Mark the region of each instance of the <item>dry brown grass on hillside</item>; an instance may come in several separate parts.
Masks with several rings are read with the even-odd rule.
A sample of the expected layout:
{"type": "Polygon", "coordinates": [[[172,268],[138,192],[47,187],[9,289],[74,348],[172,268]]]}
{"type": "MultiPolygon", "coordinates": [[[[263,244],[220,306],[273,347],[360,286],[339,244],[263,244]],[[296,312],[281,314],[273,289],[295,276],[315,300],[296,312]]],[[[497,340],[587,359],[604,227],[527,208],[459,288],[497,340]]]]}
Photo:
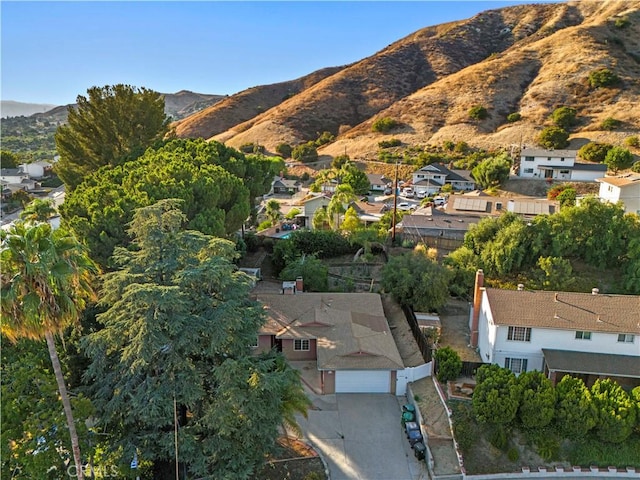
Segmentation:
{"type": "Polygon", "coordinates": [[[589,1],[515,6],[484,12],[469,19],[422,29],[396,42],[371,56],[307,84],[293,97],[284,99],[281,91],[273,86],[259,87],[228,98],[211,109],[181,123],[182,132],[211,131],[214,138],[234,147],[251,142],[264,145],[270,153],[281,142],[296,144],[315,139],[325,130],[337,136],[336,141],[320,149],[319,154],[332,157],[347,150],[352,158],[377,159],[378,142],[393,137],[408,145],[424,145],[449,139],[488,149],[523,144],[534,145],[540,130],[550,124],[549,117],[555,108],[566,105],[577,109],[579,122],[572,133],[577,143],[595,140],[621,144],[627,136],[640,134],[640,0],[627,1],[589,1]],[[594,70],[605,67],[615,71],[622,81],[616,87],[595,89],[590,87],[588,77],[594,70]],[[400,127],[385,134],[372,132],[373,121],[383,117],[390,117],[402,123],[400,127]],[[484,105],[491,115],[483,121],[470,120],[468,113],[472,105],[484,105]],[[622,129],[612,132],[601,131],[600,123],[610,117],[623,121],[622,129]],[[506,121],[507,114],[519,112],[523,119],[511,124],[506,121]],[[615,21],[623,16],[629,20],[626,28],[615,27],[615,21]],[[270,107],[256,112],[258,105],[270,107]]]}

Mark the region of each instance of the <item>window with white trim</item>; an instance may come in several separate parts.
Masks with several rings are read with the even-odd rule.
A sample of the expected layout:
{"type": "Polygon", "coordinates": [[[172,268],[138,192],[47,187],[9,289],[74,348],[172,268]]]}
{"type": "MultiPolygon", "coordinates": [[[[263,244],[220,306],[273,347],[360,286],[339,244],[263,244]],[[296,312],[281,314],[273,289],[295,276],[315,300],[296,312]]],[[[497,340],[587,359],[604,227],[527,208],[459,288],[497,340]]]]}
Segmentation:
{"type": "Polygon", "coordinates": [[[631,334],[619,334],[618,337],[618,342],[625,343],[634,343],[635,337],[635,335],[631,334]]]}
{"type": "Polygon", "coordinates": [[[534,157],[532,156],[525,156],[525,161],[534,161],[534,157]]]}
{"type": "Polygon", "coordinates": [[[513,372],[513,373],[518,374],[523,373],[527,371],[527,359],[519,358],[511,358],[507,357],[505,360],[505,367],[513,372]]]}
{"type": "Polygon", "coordinates": [[[591,332],[585,331],[576,331],[575,335],[575,339],[586,340],[590,340],[591,338],[591,332]]]}
{"type": "Polygon", "coordinates": [[[524,173],[530,174],[534,172],[534,169],[532,168],[525,168],[524,171],[524,173]]]}
{"type": "Polygon", "coordinates": [[[508,329],[508,340],[517,341],[521,341],[530,342],[531,338],[531,328],[525,327],[519,327],[509,326],[508,329]]]}
{"type": "Polygon", "coordinates": [[[294,351],[309,351],[310,349],[310,343],[309,339],[295,339],[294,342],[294,351]]]}
{"type": "Polygon", "coordinates": [[[250,348],[257,348],[259,345],[259,340],[257,335],[256,335],[253,343],[251,345],[250,343],[250,348]]]}

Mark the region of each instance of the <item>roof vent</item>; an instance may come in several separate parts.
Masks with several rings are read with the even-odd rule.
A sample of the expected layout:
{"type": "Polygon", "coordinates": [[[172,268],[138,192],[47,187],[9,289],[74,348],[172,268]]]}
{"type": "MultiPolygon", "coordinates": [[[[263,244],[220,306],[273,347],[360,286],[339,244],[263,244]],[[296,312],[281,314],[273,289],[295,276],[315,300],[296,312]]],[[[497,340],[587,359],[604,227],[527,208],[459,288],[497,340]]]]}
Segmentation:
{"type": "Polygon", "coordinates": [[[592,295],[598,295],[599,293],[599,289],[597,288],[592,288],[592,295]]]}
{"type": "Polygon", "coordinates": [[[524,284],[521,283],[517,285],[517,290],[519,291],[523,291],[524,289],[524,284]]]}

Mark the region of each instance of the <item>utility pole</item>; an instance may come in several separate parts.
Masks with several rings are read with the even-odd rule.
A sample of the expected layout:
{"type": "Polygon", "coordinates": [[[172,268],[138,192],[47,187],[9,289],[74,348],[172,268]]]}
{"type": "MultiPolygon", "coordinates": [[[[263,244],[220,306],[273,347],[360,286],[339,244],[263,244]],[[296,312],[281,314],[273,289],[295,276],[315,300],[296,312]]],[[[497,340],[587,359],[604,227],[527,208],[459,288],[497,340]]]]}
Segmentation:
{"type": "Polygon", "coordinates": [[[392,246],[395,245],[396,235],[396,218],[397,206],[398,184],[398,170],[399,164],[397,159],[396,161],[395,177],[394,186],[394,200],[392,220],[392,246]]]}

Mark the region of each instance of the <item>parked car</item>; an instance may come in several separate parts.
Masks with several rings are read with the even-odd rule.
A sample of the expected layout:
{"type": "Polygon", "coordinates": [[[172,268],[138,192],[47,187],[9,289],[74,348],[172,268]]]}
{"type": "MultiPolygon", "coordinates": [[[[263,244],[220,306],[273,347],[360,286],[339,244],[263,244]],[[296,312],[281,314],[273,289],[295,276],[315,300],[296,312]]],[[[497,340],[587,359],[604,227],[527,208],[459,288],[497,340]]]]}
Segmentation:
{"type": "Polygon", "coordinates": [[[397,204],[397,209],[399,210],[406,211],[410,211],[416,209],[416,206],[411,204],[407,202],[401,202],[397,204]]]}
{"type": "Polygon", "coordinates": [[[402,195],[408,198],[413,198],[414,196],[414,192],[412,188],[410,187],[404,187],[402,191],[402,195]]]}
{"type": "Polygon", "coordinates": [[[435,206],[441,206],[445,204],[446,202],[446,198],[441,196],[436,196],[435,198],[434,196],[433,202],[435,206]]]}
{"type": "Polygon", "coordinates": [[[416,192],[416,198],[420,199],[424,199],[426,196],[426,192],[422,191],[418,192],[416,192]]]}

